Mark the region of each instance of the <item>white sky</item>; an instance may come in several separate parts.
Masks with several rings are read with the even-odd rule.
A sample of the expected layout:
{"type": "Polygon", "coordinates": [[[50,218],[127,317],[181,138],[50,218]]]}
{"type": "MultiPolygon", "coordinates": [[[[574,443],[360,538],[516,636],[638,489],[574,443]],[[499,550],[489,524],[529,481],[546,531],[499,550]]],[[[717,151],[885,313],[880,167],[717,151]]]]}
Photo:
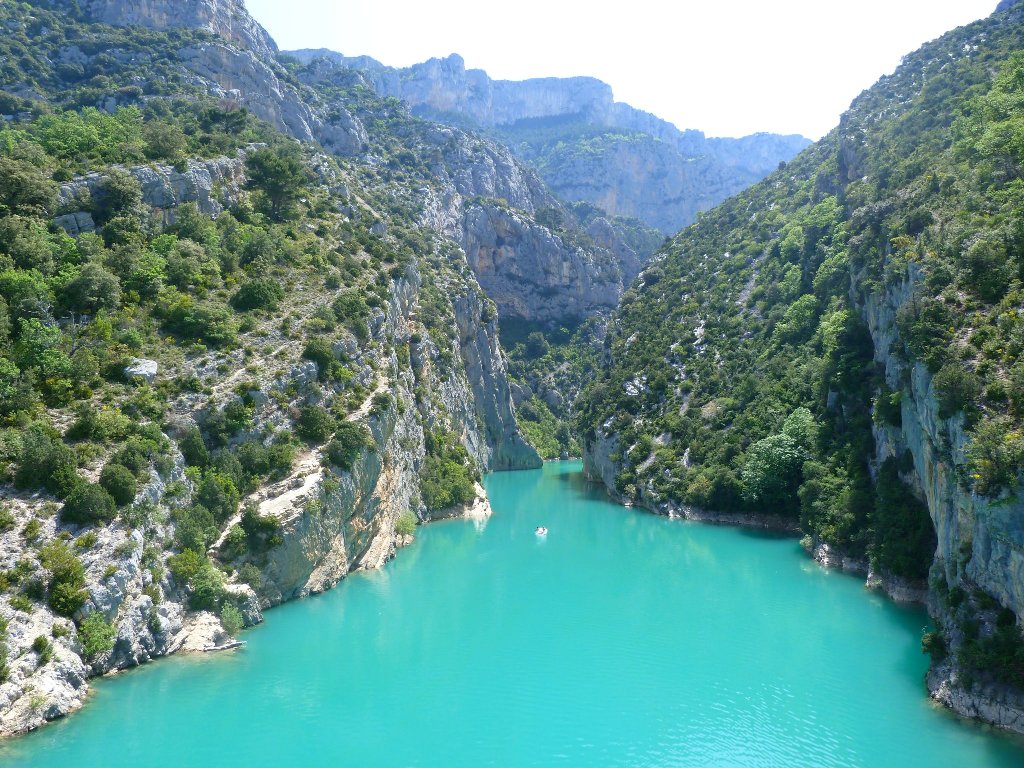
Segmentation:
{"type": "Polygon", "coordinates": [[[467,67],[484,69],[495,79],[587,75],[609,82],[617,100],[651,112],[684,128],[699,128],[711,136],[737,136],[759,131],[802,134],[815,140],[832,128],[854,97],[897,66],[902,56],[946,31],[992,13],[999,0],[712,0],[637,0],[613,5],[575,0],[521,0],[498,4],[469,0],[245,0],[250,12],[267,28],[282,49],[325,47],[350,55],[369,55],[390,66],[403,66],[455,52],[464,56],[467,67]]]}

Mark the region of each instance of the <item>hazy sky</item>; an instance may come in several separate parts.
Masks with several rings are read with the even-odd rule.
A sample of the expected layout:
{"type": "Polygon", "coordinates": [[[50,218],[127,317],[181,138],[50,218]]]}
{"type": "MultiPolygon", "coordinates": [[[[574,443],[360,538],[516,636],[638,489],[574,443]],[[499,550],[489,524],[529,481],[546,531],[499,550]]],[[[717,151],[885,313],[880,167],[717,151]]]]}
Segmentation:
{"type": "Polygon", "coordinates": [[[469,67],[485,69],[495,79],[522,79],[530,77],[590,75],[611,84],[617,100],[651,112],[684,128],[698,128],[713,136],[735,136],[760,131],[799,133],[816,139],[832,128],[853,97],[897,66],[902,56],[946,31],[992,13],[998,0],[745,0],[693,2],[689,0],[636,0],[614,4],[568,0],[522,0],[499,4],[467,0],[245,0],[250,11],[270,32],[282,48],[325,47],[350,55],[369,55],[391,66],[403,66],[457,51],[469,67]]]}

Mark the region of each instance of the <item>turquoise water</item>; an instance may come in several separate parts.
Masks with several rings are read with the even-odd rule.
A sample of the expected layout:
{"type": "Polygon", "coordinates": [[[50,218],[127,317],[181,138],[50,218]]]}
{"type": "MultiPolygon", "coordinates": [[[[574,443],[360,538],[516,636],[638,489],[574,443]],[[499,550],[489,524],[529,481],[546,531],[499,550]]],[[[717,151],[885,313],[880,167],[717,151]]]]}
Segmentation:
{"type": "Polygon", "coordinates": [[[330,593],[269,611],[265,625],[245,633],[246,650],[201,658],[172,658],[99,683],[83,712],[0,748],[0,765],[7,767],[367,766],[1022,766],[1024,744],[966,724],[929,704],[922,681],[926,665],[918,644],[927,616],[864,591],[858,579],[820,569],[804,557],[795,541],[728,528],[676,522],[616,507],[582,484],[578,463],[559,463],[537,471],[497,474],[486,479],[496,513],[483,529],[461,520],[421,528],[416,542],[380,571],[352,576],[330,593]],[[548,539],[538,539],[532,530],[540,523],[550,528],[548,539]]]}

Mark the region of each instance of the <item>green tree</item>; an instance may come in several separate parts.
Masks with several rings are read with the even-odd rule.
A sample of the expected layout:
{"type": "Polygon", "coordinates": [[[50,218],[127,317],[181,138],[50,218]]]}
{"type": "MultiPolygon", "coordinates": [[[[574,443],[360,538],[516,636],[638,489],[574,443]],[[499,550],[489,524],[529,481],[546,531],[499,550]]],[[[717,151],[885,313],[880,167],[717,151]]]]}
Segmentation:
{"type": "Polygon", "coordinates": [[[29,216],[45,216],[55,207],[57,194],[57,185],[39,168],[30,162],[0,155],[0,176],[4,181],[0,188],[0,216],[15,214],[29,216]]]}
{"type": "Polygon", "coordinates": [[[244,627],[244,618],[240,610],[235,606],[227,602],[221,609],[220,617],[222,626],[225,632],[231,637],[236,637],[244,627]]]}
{"type": "Polygon", "coordinates": [[[103,467],[98,483],[111,495],[118,506],[125,506],[133,501],[137,493],[137,482],[133,473],[125,467],[118,464],[109,463],[103,467]]]}
{"type": "Polygon", "coordinates": [[[770,436],[752,445],[748,451],[742,474],[745,498],[767,511],[777,511],[783,513],[794,513],[798,506],[797,492],[802,480],[801,466],[810,458],[807,450],[792,436],[784,433],[770,436]]]}
{"type": "Polygon", "coordinates": [[[312,405],[302,406],[296,425],[296,431],[302,438],[312,443],[321,444],[330,438],[338,428],[338,423],[334,416],[322,406],[312,405]]]}
{"type": "Polygon", "coordinates": [[[86,616],[78,627],[78,632],[84,655],[86,659],[92,661],[113,648],[117,637],[116,628],[110,623],[97,611],[93,611],[86,616]]]}
{"type": "Polygon", "coordinates": [[[248,178],[247,188],[257,190],[265,197],[267,214],[275,221],[282,221],[290,216],[292,208],[303,192],[305,185],[310,181],[310,174],[303,160],[299,145],[289,142],[272,148],[268,147],[257,150],[246,159],[246,166],[248,178]]]}
{"type": "Polygon", "coordinates": [[[94,196],[93,213],[98,224],[106,224],[119,215],[134,215],[139,211],[142,201],[142,192],[139,182],[129,172],[118,169],[112,169],[99,185],[94,196]]]}
{"type": "Polygon", "coordinates": [[[270,278],[261,278],[247,282],[241,286],[231,299],[232,306],[241,311],[260,310],[275,310],[284,298],[284,291],[278,282],[270,278]]]}
{"type": "Polygon", "coordinates": [[[84,604],[88,597],[85,587],[85,571],[81,562],[67,544],[63,540],[55,539],[45,544],[40,551],[40,561],[50,574],[47,587],[47,597],[50,607],[60,615],[71,616],[84,604]]]}
{"type": "Polygon", "coordinates": [[[960,411],[973,407],[976,399],[980,394],[980,386],[976,376],[957,363],[947,363],[940,368],[933,378],[933,386],[937,397],[939,418],[948,419],[960,411]]]}
{"type": "Polygon", "coordinates": [[[114,310],[120,305],[121,290],[118,278],[98,264],[90,263],[83,266],[79,275],[66,285],[63,291],[62,302],[67,309],[77,312],[92,313],[102,310],[114,310]]]}
{"type": "Polygon", "coordinates": [[[175,123],[160,119],[155,119],[147,122],[143,125],[141,130],[142,138],[145,143],[145,154],[148,159],[155,160],[164,160],[174,163],[181,161],[184,157],[188,146],[187,138],[181,128],[175,123]]]}
{"type": "Polygon", "coordinates": [[[107,522],[113,520],[116,515],[116,505],[112,496],[98,484],[83,481],[76,486],[68,496],[61,510],[61,519],[66,522],[81,524],[87,524],[107,522]]]}

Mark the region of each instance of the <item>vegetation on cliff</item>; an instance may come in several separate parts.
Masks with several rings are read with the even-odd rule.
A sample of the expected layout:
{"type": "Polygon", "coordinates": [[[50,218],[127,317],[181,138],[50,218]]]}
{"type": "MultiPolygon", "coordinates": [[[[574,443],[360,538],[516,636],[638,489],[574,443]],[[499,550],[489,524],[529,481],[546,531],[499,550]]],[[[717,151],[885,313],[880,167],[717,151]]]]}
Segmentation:
{"type": "MultiPolygon", "coordinates": [[[[418,124],[394,103],[361,91],[351,104],[372,124],[373,160],[336,157],[312,142],[301,143],[248,111],[188,68],[193,51],[221,42],[204,31],[125,29],[85,22],[72,3],[4,4],[0,62],[0,389],[0,684],[6,684],[3,733],[29,728],[65,712],[84,691],[63,678],[135,664],[178,648],[185,610],[211,611],[230,635],[259,618],[260,603],[283,599],[268,565],[286,543],[285,517],[321,517],[340,485],[367,474],[364,509],[345,509],[342,557],[355,564],[379,534],[386,558],[395,520],[377,518],[377,491],[418,513],[471,500],[489,448],[516,439],[525,459],[536,459],[519,435],[510,404],[497,416],[484,412],[467,377],[463,346],[480,344],[497,383],[505,385],[493,311],[455,242],[423,225],[419,189],[442,171],[416,161],[418,124]],[[24,627],[46,627],[35,652],[69,662],[58,669],[28,666],[24,627]],[[63,699],[44,710],[30,703],[36,673],[63,699]],[[460,337],[456,301],[483,308],[462,319],[473,335],[460,337]],[[412,465],[423,456],[424,477],[403,483],[401,461],[412,465]],[[400,488],[378,490],[375,474],[391,473],[400,488]],[[382,455],[398,420],[407,422],[388,456],[382,455]]],[[[315,95],[275,61],[264,75],[315,101],[315,95]]]]}
{"type": "Polygon", "coordinates": [[[798,518],[806,534],[896,575],[923,578],[932,562],[936,541],[927,508],[905,481],[912,475],[905,458],[877,456],[874,432],[899,426],[915,365],[920,364],[937,401],[943,434],[964,427],[969,439],[966,455],[958,458],[947,443],[946,456],[965,490],[998,502],[1017,492],[1024,454],[1021,363],[1024,242],[1022,111],[1024,99],[1024,18],[1019,9],[953,31],[905,58],[901,68],[856,99],[839,128],[761,183],[706,214],[663,249],[626,294],[611,324],[607,347],[610,362],[580,399],[578,424],[589,446],[616,436],[617,492],[655,506],[668,502],[724,511],[775,512],[798,518]],[[893,343],[881,349],[870,328],[887,305],[899,306],[893,343]],[[896,359],[902,378],[888,382],[878,361],[883,355],[896,359]]]}

